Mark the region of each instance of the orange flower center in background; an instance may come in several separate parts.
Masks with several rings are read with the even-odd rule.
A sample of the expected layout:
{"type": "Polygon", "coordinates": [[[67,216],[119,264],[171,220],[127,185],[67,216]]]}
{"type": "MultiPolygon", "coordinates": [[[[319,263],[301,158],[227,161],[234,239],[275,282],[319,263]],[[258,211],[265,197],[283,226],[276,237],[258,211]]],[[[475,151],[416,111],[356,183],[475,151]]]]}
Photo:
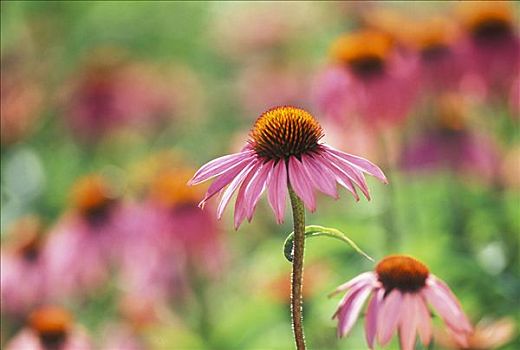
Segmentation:
{"type": "Polygon", "coordinates": [[[428,60],[441,56],[448,52],[458,37],[458,33],[457,29],[453,23],[443,17],[434,17],[418,23],[409,34],[410,38],[408,39],[411,43],[420,53],[423,59],[428,60]]]}
{"type": "Polygon", "coordinates": [[[291,156],[298,157],[305,153],[314,151],[318,146],[318,142],[324,135],[322,128],[313,116],[304,110],[299,108],[285,106],[271,109],[263,113],[256,121],[250,133],[250,143],[258,156],[270,160],[286,159],[291,156]]]}
{"type": "Polygon", "coordinates": [[[72,192],[73,201],[75,206],[81,214],[85,216],[88,221],[96,221],[103,220],[108,214],[110,208],[114,202],[114,197],[106,180],[101,176],[93,175],[79,180],[75,185],[72,192]]]}
{"type": "Polygon", "coordinates": [[[466,127],[466,121],[469,114],[469,107],[467,101],[465,101],[463,96],[456,94],[445,94],[440,96],[437,104],[438,112],[437,116],[440,128],[446,131],[456,132],[464,130],[466,127]]]}
{"type": "Polygon", "coordinates": [[[193,174],[193,170],[188,168],[174,168],[161,171],[152,181],[150,188],[150,197],[167,207],[175,207],[192,205],[194,208],[201,199],[201,188],[188,186],[186,184],[193,174]]]}
{"type": "Polygon", "coordinates": [[[30,262],[34,262],[38,259],[41,249],[41,238],[35,235],[34,236],[21,242],[17,249],[18,253],[22,256],[25,261],[30,262]]]}
{"type": "Polygon", "coordinates": [[[409,256],[397,255],[393,255],[385,258],[378,263],[375,270],[378,276],[379,281],[382,283],[387,293],[396,288],[403,292],[415,292],[424,287],[429,274],[428,268],[421,262],[409,256]]]}
{"type": "Polygon", "coordinates": [[[384,69],[385,62],[393,47],[392,39],[388,35],[375,31],[369,31],[367,30],[343,35],[336,40],[332,46],[331,50],[331,54],[334,60],[340,64],[347,64],[354,73],[362,77],[373,76],[371,75],[382,73],[384,69]]]}
{"type": "Polygon", "coordinates": [[[44,348],[54,349],[59,348],[61,344],[65,341],[67,335],[72,325],[72,316],[65,310],[59,307],[49,306],[42,307],[32,312],[29,318],[28,322],[31,328],[37,333],[44,348]]]}
{"type": "Polygon", "coordinates": [[[39,217],[30,215],[20,219],[10,228],[8,245],[13,247],[13,251],[24,260],[28,262],[36,262],[38,258],[41,249],[42,243],[43,230],[44,230],[42,221],[39,217]]]}
{"type": "Polygon", "coordinates": [[[513,28],[512,27],[514,9],[505,2],[492,1],[494,2],[481,2],[476,5],[474,4],[469,4],[463,5],[460,9],[462,20],[475,39],[480,40],[492,40],[508,36],[512,33],[513,28]]]}

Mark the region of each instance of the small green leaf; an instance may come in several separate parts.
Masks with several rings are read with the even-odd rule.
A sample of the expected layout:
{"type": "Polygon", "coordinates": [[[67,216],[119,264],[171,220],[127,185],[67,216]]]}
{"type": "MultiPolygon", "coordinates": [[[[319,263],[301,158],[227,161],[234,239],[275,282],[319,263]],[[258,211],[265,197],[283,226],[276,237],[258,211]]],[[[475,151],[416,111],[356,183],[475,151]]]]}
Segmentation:
{"type": "MultiPolygon", "coordinates": [[[[359,248],[356,243],[349,238],[342,232],[336,229],[315,225],[310,225],[305,227],[305,238],[315,237],[320,236],[325,236],[338,239],[348,244],[358,253],[365,257],[371,261],[375,261],[371,257],[359,248]]],[[[293,248],[294,232],[291,232],[285,241],[284,246],[284,255],[289,262],[292,262],[293,258],[293,248]]]]}

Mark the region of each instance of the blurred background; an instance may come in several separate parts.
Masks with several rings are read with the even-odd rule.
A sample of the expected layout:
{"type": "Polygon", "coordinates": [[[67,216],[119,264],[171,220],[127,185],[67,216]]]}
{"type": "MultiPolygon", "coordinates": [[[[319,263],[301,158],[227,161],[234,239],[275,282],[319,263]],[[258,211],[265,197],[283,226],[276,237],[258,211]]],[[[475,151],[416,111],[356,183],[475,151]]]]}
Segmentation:
{"type": "MultiPolygon", "coordinates": [[[[472,349],[520,349],[518,334],[520,291],[519,250],[520,231],[519,42],[518,5],[506,2],[93,2],[47,2],[1,1],[1,345],[7,349],[84,349],[292,349],[289,304],[290,264],[283,258],[282,244],[292,225],[288,214],[284,225],[277,225],[266,201],[261,200],[253,221],[234,232],[231,208],[219,222],[214,207],[196,208],[206,187],[186,188],[185,183],[202,163],[241,148],[255,119],[268,108],[289,103],[309,110],[324,126],[327,142],[345,151],[363,156],[381,166],[390,179],[389,187],[369,179],[373,200],[356,202],[344,191],[338,202],[321,196],[317,212],[307,216],[307,223],[339,228],[377,261],[389,253],[407,253],[420,259],[450,285],[476,327],[472,349]]],[[[335,240],[317,239],[308,241],[305,265],[305,325],[308,344],[311,349],[366,349],[361,321],[347,339],[337,339],[333,315],[338,299],[325,296],[337,286],[374,265],[335,240]]],[[[437,331],[432,349],[456,348],[445,333],[437,331]]]]}

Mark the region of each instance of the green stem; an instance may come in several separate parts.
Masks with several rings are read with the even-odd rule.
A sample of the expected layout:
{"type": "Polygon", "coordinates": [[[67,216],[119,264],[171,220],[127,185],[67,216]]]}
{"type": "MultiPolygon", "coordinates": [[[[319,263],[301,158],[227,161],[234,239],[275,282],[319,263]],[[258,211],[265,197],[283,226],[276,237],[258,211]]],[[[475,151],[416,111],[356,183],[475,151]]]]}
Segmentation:
{"type": "Polygon", "coordinates": [[[303,326],[303,268],[304,254],[305,232],[305,212],[303,202],[296,194],[290,185],[288,186],[293,214],[294,237],[292,274],[291,281],[291,314],[293,331],[297,350],[306,350],[303,326]]]}

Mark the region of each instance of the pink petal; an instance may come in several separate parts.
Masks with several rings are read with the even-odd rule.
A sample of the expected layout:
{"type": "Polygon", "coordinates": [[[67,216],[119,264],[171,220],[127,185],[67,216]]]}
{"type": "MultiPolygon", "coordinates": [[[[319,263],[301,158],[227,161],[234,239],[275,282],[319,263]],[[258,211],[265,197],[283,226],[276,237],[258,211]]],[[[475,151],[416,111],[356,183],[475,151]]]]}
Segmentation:
{"type": "Polygon", "coordinates": [[[460,312],[460,316],[461,316],[460,322],[468,333],[473,331],[473,329],[470,322],[467,317],[463,311],[461,306],[458,300],[447,284],[434,275],[430,275],[429,280],[434,282],[437,286],[441,288],[447,296],[453,300],[457,307],[460,312]]]}
{"type": "Polygon", "coordinates": [[[414,298],[419,298],[421,296],[409,293],[405,293],[403,296],[402,308],[399,327],[400,337],[401,350],[413,350],[415,344],[417,325],[417,312],[414,298]]]}
{"type": "Polygon", "coordinates": [[[225,172],[220,175],[210,186],[203,199],[199,204],[199,207],[203,208],[206,202],[226,186],[249,164],[251,163],[251,159],[247,159],[240,162],[234,165],[225,172]]]}
{"type": "Polygon", "coordinates": [[[217,215],[218,219],[220,219],[233,194],[244,179],[247,176],[254,166],[255,163],[250,163],[236,176],[223,193],[222,198],[218,206],[217,211],[217,215]]]}
{"type": "Polygon", "coordinates": [[[400,316],[401,311],[402,307],[402,295],[400,291],[395,289],[387,295],[384,299],[382,303],[381,308],[378,314],[377,327],[377,335],[378,341],[381,346],[385,346],[391,339],[393,334],[396,330],[400,316]]]}
{"type": "Polygon", "coordinates": [[[193,177],[188,183],[188,185],[195,185],[199,183],[203,182],[213,177],[220,175],[228,170],[232,166],[238,163],[251,158],[254,154],[254,151],[250,150],[242,152],[224,156],[213,160],[209,162],[204,165],[197,171],[193,177]]]}
{"type": "Polygon", "coordinates": [[[262,165],[262,166],[252,179],[249,186],[247,187],[245,195],[245,205],[247,210],[246,212],[248,220],[251,221],[256,205],[261,195],[265,189],[270,173],[273,168],[274,161],[270,161],[262,165]]]}
{"type": "Polygon", "coordinates": [[[345,174],[352,181],[359,187],[367,199],[370,200],[370,196],[367,183],[363,175],[360,171],[344,160],[338,156],[332,153],[328,152],[323,152],[322,154],[329,159],[331,163],[345,174]]]}
{"type": "Polygon", "coordinates": [[[328,145],[323,145],[323,147],[328,148],[330,151],[339,156],[359,169],[375,177],[384,183],[388,183],[388,182],[384,174],[380,168],[371,162],[366,159],[347,153],[343,152],[332,147],[328,145]]]}
{"type": "Polygon", "coordinates": [[[416,307],[418,320],[418,331],[420,339],[424,346],[427,346],[431,342],[432,334],[431,317],[429,311],[423,298],[415,298],[416,307]]]}
{"type": "Polygon", "coordinates": [[[336,294],[347,290],[351,288],[356,284],[360,282],[367,283],[373,283],[376,279],[374,272],[366,272],[357,276],[343,284],[338,287],[330,294],[331,296],[336,294]]]}
{"type": "Polygon", "coordinates": [[[316,188],[323,193],[337,199],[338,195],[334,174],[327,168],[323,166],[317,158],[316,159],[311,156],[303,154],[302,157],[302,162],[303,166],[311,180],[315,188],[316,188]]]}
{"type": "Polygon", "coordinates": [[[353,290],[348,293],[349,297],[344,303],[338,316],[338,333],[340,338],[349,333],[359,316],[362,307],[367,298],[373,289],[370,285],[365,285],[356,290],[353,290]]]}
{"type": "Polygon", "coordinates": [[[469,347],[468,333],[459,332],[454,330],[448,329],[449,334],[450,334],[455,341],[460,347],[464,349],[469,347]]]}
{"type": "Polygon", "coordinates": [[[328,159],[320,155],[319,154],[320,163],[331,171],[335,176],[335,180],[349,191],[350,191],[356,200],[359,201],[359,197],[355,188],[347,175],[340,170],[328,159]]]}
{"type": "Polygon", "coordinates": [[[315,196],[311,185],[311,181],[308,177],[306,172],[301,162],[295,157],[291,156],[289,159],[288,169],[289,173],[289,177],[290,183],[296,193],[302,200],[307,208],[312,212],[314,212],[316,208],[315,196]]]}
{"type": "Polygon", "coordinates": [[[427,285],[422,291],[423,294],[428,302],[433,306],[444,321],[448,326],[456,331],[467,332],[471,332],[471,327],[456,298],[446,285],[441,281],[430,276],[427,281],[427,285]]]}
{"type": "Polygon", "coordinates": [[[337,318],[339,314],[343,311],[344,311],[344,306],[351,300],[352,296],[353,296],[362,289],[368,286],[367,285],[367,284],[361,281],[353,285],[350,289],[339,302],[338,305],[337,309],[333,315],[332,318],[333,319],[337,318]]]}
{"type": "Polygon", "coordinates": [[[268,188],[268,198],[269,202],[279,224],[283,222],[285,210],[286,202],[287,178],[287,172],[286,165],[285,161],[281,160],[275,165],[274,164],[273,170],[268,188]]]}
{"type": "Polygon", "coordinates": [[[368,305],[366,313],[365,328],[365,332],[367,344],[370,350],[374,348],[374,339],[376,334],[377,328],[377,315],[381,306],[383,299],[384,293],[384,289],[381,288],[376,291],[372,297],[368,305]]]}
{"type": "Polygon", "coordinates": [[[261,161],[255,162],[253,167],[246,177],[243,181],[238,192],[237,197],[235,204],[234,219],[234,223],[235,229],[238,229],[240,225],[246,217],[246,207],[244,202],[245,198],[245,193],[248,186],[252,178],[261,166],[262,165],[261,161]]]}

